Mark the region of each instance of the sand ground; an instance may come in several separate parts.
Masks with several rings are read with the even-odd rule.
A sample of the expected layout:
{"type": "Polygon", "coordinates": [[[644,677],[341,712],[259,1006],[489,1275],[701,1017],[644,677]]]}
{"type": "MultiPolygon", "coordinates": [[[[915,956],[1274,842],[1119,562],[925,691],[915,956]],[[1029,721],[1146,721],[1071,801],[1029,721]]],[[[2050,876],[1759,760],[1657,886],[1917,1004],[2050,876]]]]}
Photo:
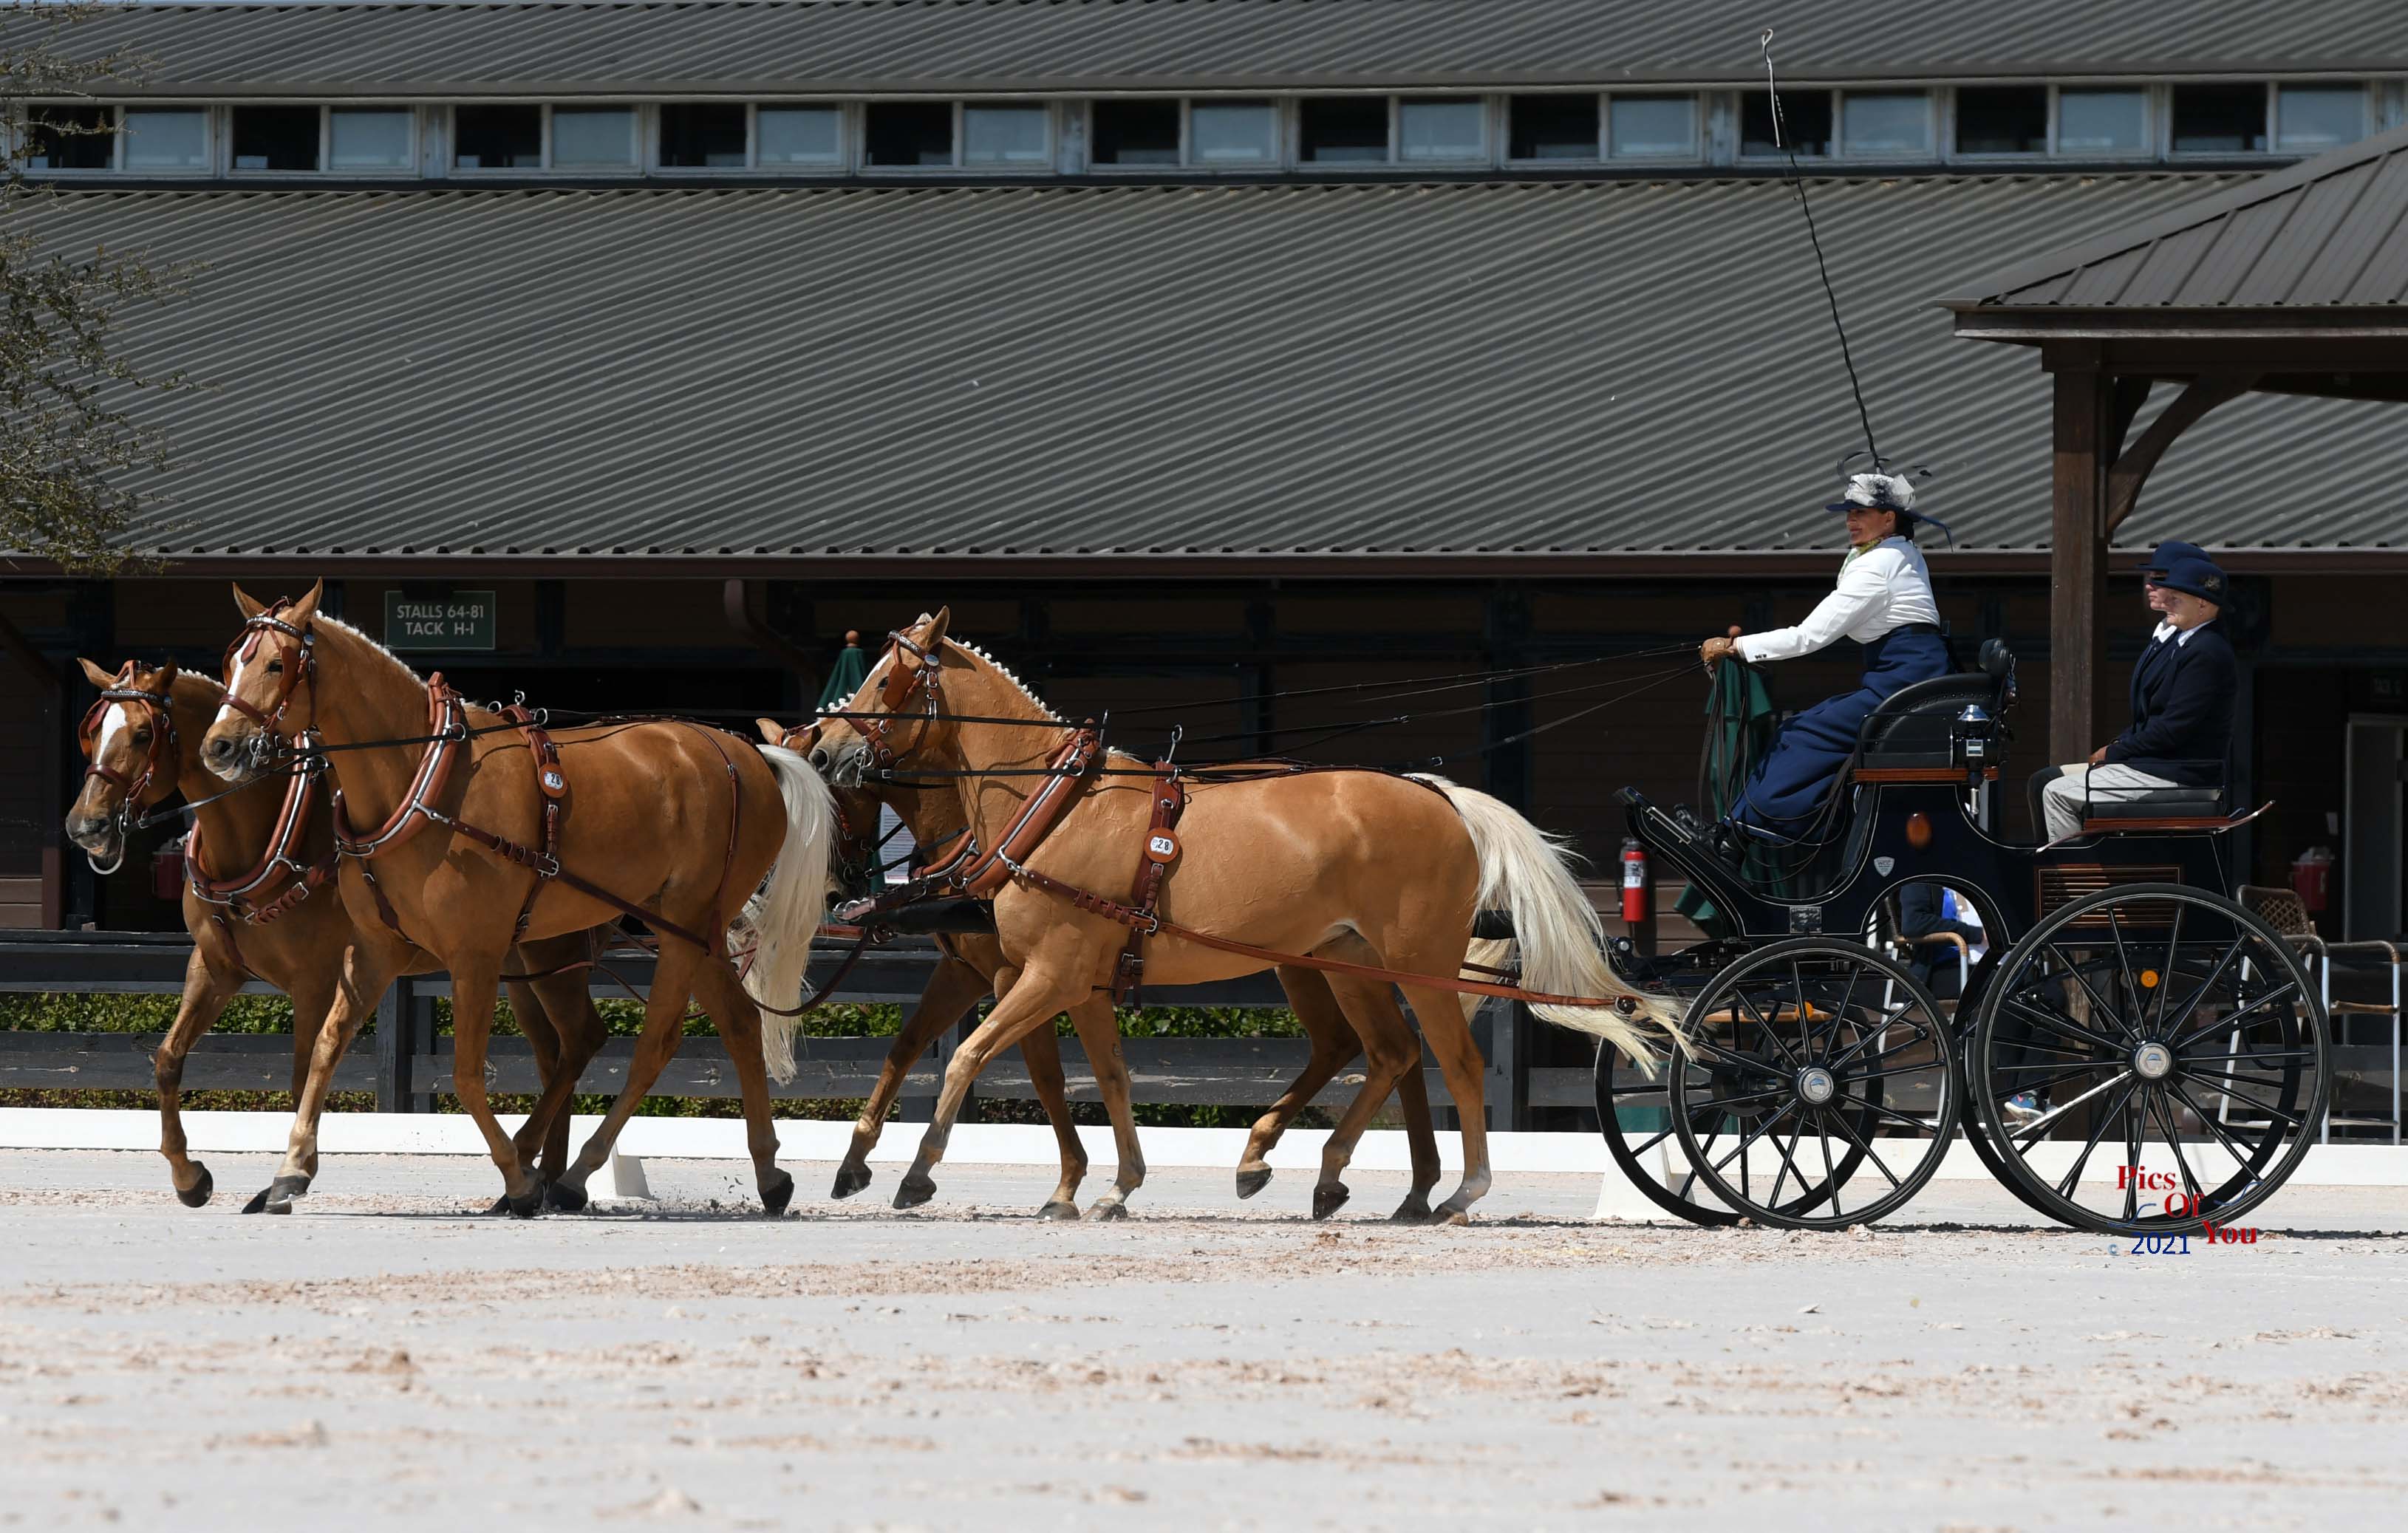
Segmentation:
{"type": "Polygon", "coordinates": [[[893,1168],[861,1199],[827,1203],[828,1167],[797,1164],[798,1214],[760,1219],[740,1165],[648,1162],[656,1202],[521,1224],[472,1215],[494,1193],[491,1167],[460,1157],[334,1159],[294,1218],[241,1218],[235,1210],[270,1170],[265,1156],[212,1156],[220,1197],[197,1212],[176,1205],[155,1155],[0,1152],[0,1526],[298,1527],[1091,1527],[1664,1528],[2053,1528],[2171,1520],[2203,1529],[2397,1526],[2408,1462],[2408,1190],[2291,1188],[2260,1214],[2258,1244],[2147,1257],[2106,1238],[2042,1228],[1994,1188],[1942,1182],[1898,1223],[1836,1235],[1591,1225],[1592,1178],[1503,1176],[1470,1228],[1399,1228],[1382,1222],[1402,1178],[1357,1175],[1354,1204],[1328,1225],[1304,1218],[1308,1179],[1290,1174],[1241,1205],[1222,1172],[1157,1172],[1124,1223],[1054,1225],[1029,1218],[1052,1179],[1025,1169],[945,1168],[937,1203],[905,1215],[885,1207],[893,1168]]]}

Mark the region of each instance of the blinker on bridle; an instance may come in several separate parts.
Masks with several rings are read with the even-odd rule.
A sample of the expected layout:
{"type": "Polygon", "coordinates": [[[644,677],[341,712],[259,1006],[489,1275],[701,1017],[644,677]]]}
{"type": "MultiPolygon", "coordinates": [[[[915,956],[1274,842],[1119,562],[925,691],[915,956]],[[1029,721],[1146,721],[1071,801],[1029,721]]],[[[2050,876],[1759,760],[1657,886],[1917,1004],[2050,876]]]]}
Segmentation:
{"type": "Polygon", "coordinates": [[[272,632],[293,641],[276,645],[276,658],[286,665],[273,707],[265,711],[237,696],[229,684],[225,694],[225,703],[272,734],[277,732],[294,698],[305,682],[311,683],[314,700],[314,634],[308,624],[295,626],[278,616],[294,605],[290,599],[280,597],[248,620],[225,652],[225,668],[252,660],[272,632]]]}

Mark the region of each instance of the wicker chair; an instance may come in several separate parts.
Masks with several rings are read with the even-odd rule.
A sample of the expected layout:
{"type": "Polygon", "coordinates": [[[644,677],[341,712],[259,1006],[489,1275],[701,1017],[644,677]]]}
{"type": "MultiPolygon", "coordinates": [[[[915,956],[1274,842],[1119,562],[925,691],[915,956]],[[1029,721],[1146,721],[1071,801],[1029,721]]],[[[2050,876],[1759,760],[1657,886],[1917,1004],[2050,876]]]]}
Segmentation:
{"type": "Polygon", "coordinates": [[[2330,1126],[2390,1128],[2393,1144],[2402,1143],[2401,1027],[2403,955],[2400,944],[2385,940],[2327,941],[2317,932],[2300,896],[2292,889],[2244,885],[2237,892],[2242,903],[2281,934],[2316,972],[2321,999],[2329,1017],[2387,1016],[2390,1020],[2390,1069],[2392,1111],[2389,1117],[2336,1117],[2329,1114],[2321,1137],[2329,1142],[2330,1126]],[[2335,962],[2382,966],[2390,972],[2389,1003],[2331,1000],[2332,967],[2335,962]]]}

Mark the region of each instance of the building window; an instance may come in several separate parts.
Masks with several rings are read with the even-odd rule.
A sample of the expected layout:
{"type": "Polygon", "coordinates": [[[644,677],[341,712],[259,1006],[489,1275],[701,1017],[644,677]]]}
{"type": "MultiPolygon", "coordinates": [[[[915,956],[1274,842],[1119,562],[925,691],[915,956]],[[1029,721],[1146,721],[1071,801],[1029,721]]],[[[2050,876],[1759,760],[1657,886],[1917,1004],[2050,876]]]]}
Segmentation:
{"type": "Polygon", "coordinates": [[[1927,155],[1931,151],[1930,107],[1928,94],[1921,92],[1848,92],[1842,99],[1842,148],[1848,154],[1886,156],[1927,155]]]}
{"type": "Polygon", "coordinates": [[[2262,151],[2267,148],[2268,91],[2263,85],[2177,84],[2172,88],[2172,150],[2177,153],[2229,153],[2262,151]]]}
{"type": "Polygon", "coordinates": [[[2281,150],[2314,153],[2353,142],[2366,135],[2366,93],[2363,86],[2284,86],[2277,88],[2275,147],[2281,150]]]}
{"type": "Polygon", "coordinates": [[[129,170],[162,171],[193,171],[209,168],[208,114],[200,107],[129,107],[123,112],[124,167],[129,170]]]}
{"type": "Polygon", "coordinates": [[[953,165],[953,106],[943,102],[884,102],[869,104],[865,110],[867,161],[872,166],[948,166],[953,165]]]}
{"type": "Polygon", "coordinates": [[[2044,86],[1961,87],[1956,93],[1956,152],[1962,155],[2044,154],[2048,146],[2048,97],[2044,86]]]}
{"type": "Polygon", "coordinates": [[[1776,136],[1771,103],[1767,92],[1752,91],[1743,93],[1742,107],[1742,154],[1748,157],[1771,156],[1792,153],[1801,158],[1828,156],[1831,151],[1832,105],[1829,92],[1782,92],[1780,99],[1780,133],[1776,136]]]}
{"type": "Polygon", "coordinates": [[[1592,160],[1600,157],[1601,129],[1599,101],[1594,94],[1514,95],[1508,100],[1508,158],[1518,161],[1592,160]]]}
{"type": "Polygon", "coordinates": [[[1177,165],[1181,157],[1180,106],[1176,100],[1155,99],[1096,100],[1091,110],[1090,162],[1109,165],[1177,165]]]}
{"type": "Polygon", "coordinates": [[[115,152],[114,122],[111,108],[94,106],[39,106],[30,109],[25,164],[28,170],[106,170],[113,167],[115,152]]]}
{"type": "Polygon", "coordinates": [[[748,160],[746,110],[742,106],[713,103],[669,103],[658,107],[658,165],[669,168],[741,168],[748,160]]]}
{"type": "Polygon", "coordinates": [[[1414,163],[1484,161],[1488,156],[1485,136],[1485,102],[1477,98],[1403,98],[1397,104],[1399,159],[1414,163]]]}
{"type": "Polygon", "coordinates": [[[2065,90],[2058,92],[2057,152],[2078,154],[2133,154],[2148,150],[2145,93],[2136,88],[2065,90]]]}
{"type": "Polygon", "coordinates": [[[627,107],[556,107],[552,109],[551,165],[565,169],[601,169],[632,168],[636,163],[635,111],[627,107]]]}
{"type": "Polygon", "coordinates": [[[763,166],[839,166],[842,163],[841,110],[833,107],[760,107],[755,113],[756,161],[763,166]]]}
{"type": "Polygon", "coordinates": [[[1215,101],[1195,103],[1190,109],[1191,158],[1196,165],[1211,166],[1272,163],[1277,159],[1276,116],[1268,101],[1215,101]]]}
{"type": "Polygon", "coordinates": [[[453,113],[453,161],[456,167],[467,170],[539,169],[543,163],[543,133],[542,107],[530,105],[482,105],[456,107],[453,113]]]}
{"type": "Polygon", "coordinates": [[[1006,106],[966,106],[963,110],[962,148],[964,164],[985,167],[1046,167],[1052,161],[1049,135],[1050,107],[1040,105],[1010,105],[1006,106]]]}
{"type": "Polygon", "coordinates": [[[1687,95],[1616,95],[1612,98],[1607,112],[1610,153],[1616,158],[1693,156],[1697,150],[1695,98],[1687,95]]]}
{"type": "Polygon", "coordinates": [[[414,111],[406,107],[338,107],[329,110],[327,168],[337,171],[388,171],[411,169],[415,164],[414,111]]]}
{"type": "Polygon", "coordinates": [[[1389,157],[1388,101],[1383,97],[1351,96],[1304,99],[1298,103],[1298,141],[1300,160],[1315,164],[1348,164],[1384,163],[1389,157]]]}
{"type": "Polygon", "coordinates": [[[320,166],[321,110],[316,107],[237,107],[231,109],[232,167],[235,171],[315,172],[320,166]]]}

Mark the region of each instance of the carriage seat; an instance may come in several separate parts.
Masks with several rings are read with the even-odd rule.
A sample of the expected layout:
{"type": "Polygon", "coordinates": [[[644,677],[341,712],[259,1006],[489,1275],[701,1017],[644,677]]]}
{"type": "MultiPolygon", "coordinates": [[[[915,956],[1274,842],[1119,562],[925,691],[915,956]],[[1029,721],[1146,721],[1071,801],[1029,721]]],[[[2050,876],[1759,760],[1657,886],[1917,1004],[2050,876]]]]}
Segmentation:
{"type": "Polygon", "coordinates": [[[2086,820],[2105,821],[2134,819],[2204,819],[2227,814],[2224,788],[2212,785],[2096,790],[2086,805],[2086,820]]]}
{"type": "Polygon", "coordinates": [[[1861,726],[1858,740],[1860,767],[1949,767],[1952,764],[1952,731],[1956,718],[1967,706],[1980,706],[1996,721],[2013,697],[2014,657],[2002,641],[1994,638],[1984,643],[1979,670],[1950,674],[1908,685],[1881,702],[1861,726]]]}

